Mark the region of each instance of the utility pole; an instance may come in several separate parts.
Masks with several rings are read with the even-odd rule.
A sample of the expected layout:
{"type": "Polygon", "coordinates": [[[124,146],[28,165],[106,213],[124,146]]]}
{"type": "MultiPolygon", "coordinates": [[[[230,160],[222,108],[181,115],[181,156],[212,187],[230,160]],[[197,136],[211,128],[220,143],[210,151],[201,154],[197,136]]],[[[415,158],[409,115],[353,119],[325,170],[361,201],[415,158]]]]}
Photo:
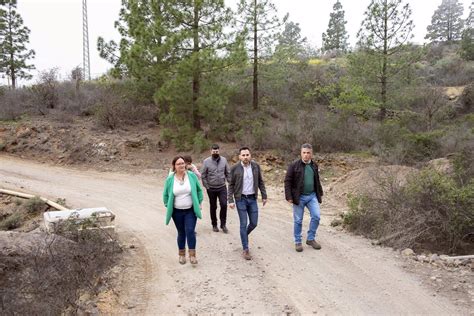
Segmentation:
{"type": "Polygon", "coordinates": [[[87,0],[83,0],[83,7],[82,5],[83,13],[82,11],[83,19],[83,76],[85,80],[91,80],[90,69],[89,43],[88,28],[87,7],[87,0]]]}

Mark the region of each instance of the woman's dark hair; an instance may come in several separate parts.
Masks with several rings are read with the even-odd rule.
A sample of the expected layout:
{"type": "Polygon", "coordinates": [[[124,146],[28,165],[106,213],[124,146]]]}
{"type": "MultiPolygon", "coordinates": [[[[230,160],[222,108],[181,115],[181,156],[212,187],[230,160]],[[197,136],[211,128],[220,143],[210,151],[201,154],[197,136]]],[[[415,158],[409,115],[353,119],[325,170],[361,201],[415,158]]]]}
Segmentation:
{"type": "Polygon", "coordinates": [[[172,161],[172,171],[175,172],[176,170],[175,165],[177,161],[177,160],[182,159],[183,159],[184,162],[186,162],[185,158],[183,156],[179,155],[175,157],[174,157],[172,161]]]}
{"type": "Polygon", "coordinates": [[[183,158],[186,164],[188,164],[192,163],[192,157],[190,155],[187,155],[183,156],[183,158]]]}

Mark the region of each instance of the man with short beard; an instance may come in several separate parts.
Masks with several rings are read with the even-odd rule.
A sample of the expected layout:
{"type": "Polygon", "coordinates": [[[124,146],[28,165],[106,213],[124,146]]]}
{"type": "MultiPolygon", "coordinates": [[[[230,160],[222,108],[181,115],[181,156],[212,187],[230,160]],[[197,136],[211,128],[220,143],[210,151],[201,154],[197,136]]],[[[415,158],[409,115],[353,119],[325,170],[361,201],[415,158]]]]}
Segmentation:
{"type": "Polygon", "coordinates": [[[239,149],[239,156],[240,162],[231,167],[228,197],[229,206],[233,209],[236,205],[240,222],[240,234],[243,250],[243,258],[250,261],[252,258],[249,251],[248,240],[248,235],[256,228],[258,221],[258,207],[257,203],[258,197],[258,190],[260,189],[262,196],[263,207],[268,200],[260,166],[255,161],[251,160],[251,155],[249,147],[243,147],[239,149]],[[235,205],[234,203],[235,196],[235,205]]]}
{"type": "Polygon", "coordinates": [[[211,146],[211,156],[207,158],[203,161],[203,165],[201,173],[201,177],[203,185],[206,188],[209,199],[211,220],[214,233],[215,232],[219,232],[217,218],[217,199],[219,200],[220,208],[220,212],[219,216],[220,220],[220,227],[224,233],[228,233],[228,230],[226,226],[227,210],[227,192],[226,181],[229,182],[230,176],[229,166],[225,157],[220,156],[219,147],[218,143],[211,146]]]}

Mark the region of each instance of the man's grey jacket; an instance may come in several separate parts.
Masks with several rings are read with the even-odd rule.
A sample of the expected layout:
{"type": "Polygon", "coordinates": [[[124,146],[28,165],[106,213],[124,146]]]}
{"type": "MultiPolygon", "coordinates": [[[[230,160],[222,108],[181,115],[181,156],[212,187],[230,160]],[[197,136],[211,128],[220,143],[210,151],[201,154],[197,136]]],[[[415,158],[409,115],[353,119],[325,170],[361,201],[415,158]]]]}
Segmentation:
{"type": "MultiPolygon", "coordinates": [[[[232,166],[230,173],[230,179],[228,187],[228,203],[234,203],[234,196],[236,200],[240,200],[242,194],[243,184],[244,170],[241,162],[240,162],[232,166]]],[[[262,199],[267,199],[267,195],[265,185],[264,183],[260,166],[256,162],[252,161],[250,162],[252,170],[254,190],[256,199],[258,198],[258,189],[260,189],[262,195],[262,199]]]]}
{"type": "Polygon", "coordinates": [[[220,156],[217,160],[210,157],[206,158],[203,162],[203,166],[201,172],[201,177],[203,185],[206,189],[220,189],[226,185],[226,179],[229,183],[230,175],[230,170],[229,166],[225,157],[220,156]]]}

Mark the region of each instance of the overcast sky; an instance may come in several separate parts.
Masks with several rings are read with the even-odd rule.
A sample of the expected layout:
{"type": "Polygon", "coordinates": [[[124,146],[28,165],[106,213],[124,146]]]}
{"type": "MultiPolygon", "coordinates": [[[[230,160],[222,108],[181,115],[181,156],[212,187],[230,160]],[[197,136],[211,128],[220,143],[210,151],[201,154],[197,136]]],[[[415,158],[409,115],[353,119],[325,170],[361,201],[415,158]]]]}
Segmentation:
{"type": "MultiPolygon", "coordinates": [[[[22,16],[26,25],[31,30],[29,47],[36,51],[36,56],[33,62],[37,69],[32,74],[58,66],[62,78],[66,78],[72,68],[82,64],[82,0],[18,0],[18,11],[22,16]]],[[[273,0],[281,17],[288,12],[290,20],[300,24],[302,35],[306,37],[313,46],[321,47],[321,34],[326,31],[330,15],[335,0],[273,0]]],[[[119,39],[118,33],[113,25],[118,18],[121,0],[88,0],[88,9],[91,73],[92,77],[96,77],[105,72],[111,65],[99,57],[96,46],[98,36],[102,36],[106,39],[119,39]]],[[[435,10],[440,4],[442,0],[409,0],[413,13],[412,17],[415,25],[413,42],[423,43],[427,27],[435,10]]],[[[341,0],[347,22],[346,28],[349,34],[351,46],[356,42],[356,34],[370,0],[341,0]]],[[[462,0],[464,7],[464,18],[468,15],[470,0],[462,0]]],[[[234,6],[237,0],[225,0],[230,6],[234,6]]]]}

